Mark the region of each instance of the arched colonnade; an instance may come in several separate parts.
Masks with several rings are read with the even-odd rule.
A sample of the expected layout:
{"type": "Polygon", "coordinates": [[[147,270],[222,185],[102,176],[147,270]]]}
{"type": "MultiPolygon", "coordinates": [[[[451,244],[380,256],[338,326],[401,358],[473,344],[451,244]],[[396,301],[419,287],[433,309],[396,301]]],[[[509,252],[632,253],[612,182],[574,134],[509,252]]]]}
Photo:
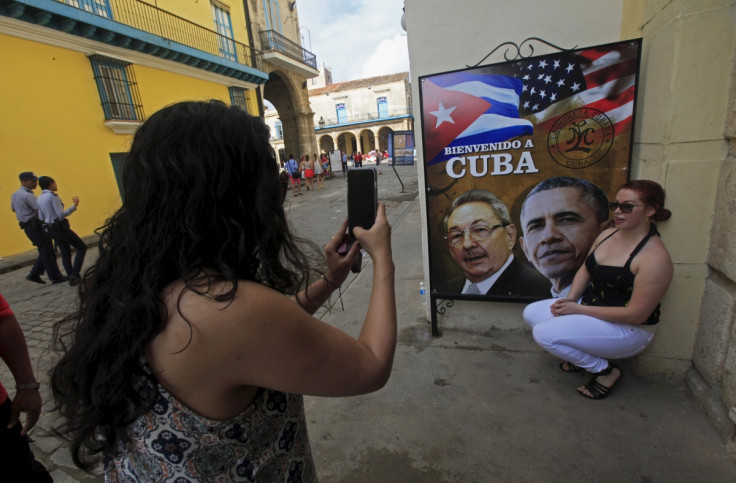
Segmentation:
{"type": "Polygon", "coordinates": [[[320,152],[327,153],[334,150],[338,150],[343,151],[349,155],[357,151],[365,153],[375,150],[382,152],[388,149],[388,141],[389,135],[393,130],[387,126],[375,126],[321,133],[319,129],[317,132],[317,141],[319,146],[320,152]]]}

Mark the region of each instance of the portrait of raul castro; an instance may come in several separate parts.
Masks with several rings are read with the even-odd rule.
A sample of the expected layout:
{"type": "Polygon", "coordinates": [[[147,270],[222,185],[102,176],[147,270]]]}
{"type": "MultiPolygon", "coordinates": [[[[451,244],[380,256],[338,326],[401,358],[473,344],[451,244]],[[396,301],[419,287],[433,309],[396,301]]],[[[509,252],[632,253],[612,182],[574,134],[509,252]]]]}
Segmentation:
{"type": "Polygon", "coordinates": [[[472,295],[480,295],[508,297],[521,296],[544,298],[550,295],[550,282],[525,261],[517,259],[512,253],[517,237],[517,228],[511,221],[506,205],[491,192],[479,189],[473,189],[462,194],[454,200],[444,220],[445,243],[457,265],[463,271],[463,276],[452,278],[440,284],[439,292],[472,295]]]}

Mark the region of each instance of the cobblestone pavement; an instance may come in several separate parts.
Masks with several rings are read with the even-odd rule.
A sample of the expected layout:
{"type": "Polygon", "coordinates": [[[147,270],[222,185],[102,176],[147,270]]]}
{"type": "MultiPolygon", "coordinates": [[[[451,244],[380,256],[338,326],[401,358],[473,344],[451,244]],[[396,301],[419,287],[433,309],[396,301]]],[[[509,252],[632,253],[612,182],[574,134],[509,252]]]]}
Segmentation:
{"type": "MultiPolygon", "coordinates": [[[[55,354],[51,348],[52,330],[54,323],[74,310],[76,290],[67,284],[51,285],[40,285],[24,280],[29,269],[25,267],[0,275],[0,291],[10,304],[24,331],[37,379],[42,383],[41,392],[44,401],[43,412],[39,421],[31,433],[33,454],[47,467],[56,483],[90,481],[95,482],[104,481],[99,467],[94,475],[87,474],[75,467],[72,462],[67,443],[55,434],[53,429],[57,422],[48,385],[49,377],[48,373],[54,362],[55,354]]],[[[285,207],[289,218],[296,232],[301,236],[321,246],[327,242],[346,215],[346,183],[342,174],[338,174],[325,182],[325,190],[307,191],[302,187],[302,195],[295,197],[289,192],[285,207]]],[[[396,173],[388,166],[383,166],[383,175],[379,176],[379,200],[386,204],[389,220],[394,226],[406,213],[405,207],[417,196],[417,175],[415,166],[396,166],[396,173]]],[[[0,378],[13,395],[13,377],[4,364],[0,364],[0,378]]],[[[97,254],[96,248],[89,248],[85,262],[85,269],[95,262],[97,254]]],[[[421,251],[415,254],[421,258],[421,251]]]]}
{"type": "MultiPolygon", "coordinates": [[[[50,285],[40,285],[24,280],[28,272],[28,267],[0,275],[0,291],[9,303],[23,329],[36,376],[41,383],[41,392],[44,402],[42,415],[30,435],[33,440],[32,448],[36,456],[48,469],[55,482],[104,481],[101,476],[88,475],[74,466],[66,442],[52,432],[56,422],[56,415],[52,410],[53,404],[48,383],[49,379],[48,371],[52,366],[55,359],[51,346],[53,324],[71,312],[75,303],[76,289],[66,284],[50,285]]],[[[4,364],[0,364],[0,379],[8,389],[9,393],[13,395],[13,376],[4,364]]],[[[93,248],[88,250],[84,268],[96,260],[97,250],[93,248]]]]}

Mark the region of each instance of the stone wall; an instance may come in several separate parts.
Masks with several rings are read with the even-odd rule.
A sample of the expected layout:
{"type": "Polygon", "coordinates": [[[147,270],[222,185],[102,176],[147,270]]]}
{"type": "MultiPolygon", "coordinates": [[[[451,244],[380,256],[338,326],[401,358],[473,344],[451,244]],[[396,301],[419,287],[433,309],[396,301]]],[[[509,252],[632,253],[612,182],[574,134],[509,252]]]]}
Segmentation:
{"type": "Polygon", "coordinates": [[[736,338],[736,230],[736,77],[733,63],[731,63],[731,84],[725,133],[728,144],[728,155],[721,169],[717,191],[716,210],[708,262],[710,271],[706,283],[700,318],[700,326],[693,356],[693,367],[688,374],[688,383],[703,405],[709,418],[725,441],[730,455],[736,459],[736,338]]]}
{"type": "Polygon", "coordinates": [[[736,417],[736,233],[736,129],[734,68],[736,8],[733,1],[723,0],[662,2],[655,0],[641,2],[632,0],[625,3],[623,35],[644,37],[643,83],[640,121],[642,125],[634,156],[640,160],[636,177],[664,179],[673,218],[662,233],[677,264],[675,281],[667,296],[663,313],[667,314],[666,338],[658,340],[651,351],[638,359],[639,366],[663,370],[662,361],[652,360],[652,353],[666,357],[672,353],[668,368],[681,367],[674,362],[690,352],[686,380],[729,449],[730,454],[735,457],[734,428],[736,417]]]}

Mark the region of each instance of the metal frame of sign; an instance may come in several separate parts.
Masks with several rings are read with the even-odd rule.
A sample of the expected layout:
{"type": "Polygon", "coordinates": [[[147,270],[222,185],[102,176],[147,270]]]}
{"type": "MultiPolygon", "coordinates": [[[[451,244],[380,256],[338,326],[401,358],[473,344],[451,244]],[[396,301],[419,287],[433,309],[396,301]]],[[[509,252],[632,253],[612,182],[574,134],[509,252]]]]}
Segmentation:
{"type": "Polygon", "coordinates": [[[555,279],[528,243],[524,250],[520,241],[526,229],[521,222],[521,208],[531,190],[543,181],[561,177],[581,179],[594,184],[611,199],[617,188],[628,180],[631,161],[641,45],[641,38],[615,43],[567,50],[539,56],[523,56],[517,46],[517,56],[504,62],[419,77],[420,106],[428,235],[430,294],[433,335],[438,335],[436,316],[456,299],[480,301],[530,302],[552,296],[542,288],[546,280],[548,292],[555,279]],[[446,220],[454,224],[459,215],[450,218],[452,202],[462,195],[477,207],[483,204],[472,197],[490,192],[506,206],[510,223],[496,230],[483,244],[470,236],[485,236],[483,227],[468,234],[473,222],[454,225],[456,237],[462,233],[463,245],[452,247],[446,242],[446,220]],[[501,274],[487,292],[474,295],[464,293],[471,278],[477,279],[495,271],[501,274]],[[500,236],[504,248],[494,251],[507,264],[503,269],[491,256],[491,241],[500,236]],[[509,246],[514,258],[506,256],[509,246]]]}

